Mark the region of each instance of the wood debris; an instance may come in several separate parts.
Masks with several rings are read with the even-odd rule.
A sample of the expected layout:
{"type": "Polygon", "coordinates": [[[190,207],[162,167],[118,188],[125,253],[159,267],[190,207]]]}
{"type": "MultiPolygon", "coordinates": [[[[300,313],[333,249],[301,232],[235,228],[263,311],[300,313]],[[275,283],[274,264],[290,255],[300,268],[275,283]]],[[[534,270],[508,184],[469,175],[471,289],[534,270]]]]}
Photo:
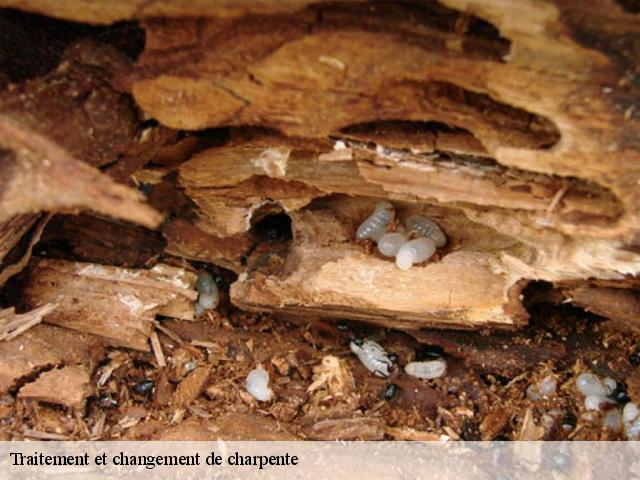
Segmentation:
{"type": "Polygon", "coordinates": [[[173,407],[182,408],[189,406],[204,390],[207,384],[211,370],[210,364],[205,366],[199,367],[187,375],[187,377],[182,380],[174,392],[171,404],[173,407]]]}
{"type": "Polygon", "coordinates": [[[56,309],[57,305],[53,304],[46,304],[42,306],[23,314],[16,314],[14,308],[12,307],[6,309],[0,310],[0,341],[7,341],[16,337],[41,322],[44,316],[48,315],[56,309]]]}
{"type": "Polygon", "coordinates": [[[90,380],[89,372],[85,368],[77,366],[68,366],[61,368],[48,371],[40,374],[36,380],[21,387],[18,393],[18,398],[28,399],[57,404],[79,409],[83,407],[87,396],[91,393],[89,384],[90,380]]]}
{"type": "Polygon", "coordinates": [[[42,370],[54,366],[68,364],[81,364],[88,365],[96,362],[101,359],[104,352],[102,343],[93,336],[54,326],[41,324],[30,329],[12,340],[0,342],[0,393],[4,393],[14,387],[18,381],[42,370]]]}
{"type": "Polygon", "coordinates": [[[148,339],[153,330],[153,321],[156,315],[163,315],[190,320],[194,318],[194,302],[197,297],[195,287],[196,275],[183,269],[160,264],[149,270],[138,270],[58,260],[40,259],[33,263],[24,293],[25,300],[32,305],[40,305],[47,302],[55,302],[59,307],[47,318],[47,322],[99,336],[112,344],[148,351],[149,347],[148,339]]]}

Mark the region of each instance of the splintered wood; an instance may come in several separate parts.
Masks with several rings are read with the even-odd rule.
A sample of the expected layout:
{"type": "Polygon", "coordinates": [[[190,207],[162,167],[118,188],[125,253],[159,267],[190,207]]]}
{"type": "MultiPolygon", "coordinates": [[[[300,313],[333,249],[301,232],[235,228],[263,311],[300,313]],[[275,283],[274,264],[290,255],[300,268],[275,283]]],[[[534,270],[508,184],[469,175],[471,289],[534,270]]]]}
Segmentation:
{"type": "Polygon", "coordinates": [[[12,339],[23,333],[32,327],[40,323],[43,317],[56,309],[56,304],[47,304],[23,314],[16,314],[13,307],[2,310],[0,310],[0,341],[7,341],[12,339]]]}
{"type": "Polygon", "coordinates": [[[194,320],[194,302],[198,296],[194,288],[197,276],[183,269],[160,264],[149,270],[138,270],[58,260],[40,259],[33,262],[24,294],[25,301],[34,306],[50,302],[58,305],[58,309],[46,318],[47,322],[99,336],[111,344],[149,351],[148,339],[154,328],[153,320],[157,314],[188,320],[194,320]]]}

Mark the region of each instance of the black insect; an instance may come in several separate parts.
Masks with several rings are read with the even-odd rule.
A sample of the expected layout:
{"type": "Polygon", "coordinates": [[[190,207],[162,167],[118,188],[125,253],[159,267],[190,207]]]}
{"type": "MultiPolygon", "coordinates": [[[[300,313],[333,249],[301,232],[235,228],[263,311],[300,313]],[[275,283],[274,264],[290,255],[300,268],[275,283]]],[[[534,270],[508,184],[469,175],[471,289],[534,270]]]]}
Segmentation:
{"type": "Polygon", "coordinates": [[[629,403],[630,399],[627,393],[627,387],[625,383],[621,381],[616,383],[616,387],[614,391],[608,396],[615,401],[620,404],[624,404],[629,403]]]}
{"type": "Polygon", "coordinates": [[[400,389],[401,388],[396,385],[397,384],[391,383],[385,389],[382,394],[382,399],[387,401],[393,399],[400,389]]]}
{"type": "Polygon", "coordinates": [[[562,419],[561,424],[562,429],[566,431],[570,431],[574,429],[576,427],[577,423],[577,417],[573,414],[569,413],[562,419]]]}
{"type": "Polygon", "coordinates": [[[151,379],[146,379],[133,386],[133,391],[137,394],[146,396],[150,396],[153,392],[154,388],[154,383],[151,379]]]}

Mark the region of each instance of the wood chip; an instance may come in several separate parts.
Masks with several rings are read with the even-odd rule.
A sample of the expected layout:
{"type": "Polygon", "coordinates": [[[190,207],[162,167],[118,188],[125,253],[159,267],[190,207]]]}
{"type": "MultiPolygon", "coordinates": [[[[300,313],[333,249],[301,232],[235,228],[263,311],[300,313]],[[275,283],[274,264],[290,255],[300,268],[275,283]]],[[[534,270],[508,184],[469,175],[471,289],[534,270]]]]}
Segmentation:
{"type": "Polygon", "coordinates": [[[173,396],[172,405],[179,408],[184,408],[191,404],[204,390],[207,384],[211,368],[210,364],[197,368],[188,375],[178,386],[173,396]]]}
{"type": "Polygon", "coordinates": [[[159,339],[157,334],[155,331],[151,333],[150,338],[152,349],[157,361],[158,367],[162,368],[166,367],[166,363],[165,359],[159,339]]]}
{"type": "Polygon", "coordinates": [[[83,408],[86,398],[90,393],[90,374],[85,368],[77,366],[69,366],[43,373],[34,381],[26,384],[18,391],[18,398],[29,399],[62,405],[74,408],[83,408]]]}

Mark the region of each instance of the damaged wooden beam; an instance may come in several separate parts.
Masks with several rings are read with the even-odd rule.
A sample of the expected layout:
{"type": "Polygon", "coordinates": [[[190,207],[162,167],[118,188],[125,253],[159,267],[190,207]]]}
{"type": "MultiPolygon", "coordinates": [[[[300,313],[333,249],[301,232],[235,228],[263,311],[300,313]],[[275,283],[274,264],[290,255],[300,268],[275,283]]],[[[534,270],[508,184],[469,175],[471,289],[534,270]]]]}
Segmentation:
{"type": "Polygon", "coordinates": [[[37,259],[30,268],[24,294],[24,302],[35,306],[54,301],[59,307],[47,317],[46,322],[98,336],[111,344],[149,352],[149,337],[153,330],[156,314],[187,320],[194,320],[194,301],[198,298],[195,289],[196,275],[181,268],[160,264],[151,269],[129,269],[93,264],[47,259],[37,259]]]}

